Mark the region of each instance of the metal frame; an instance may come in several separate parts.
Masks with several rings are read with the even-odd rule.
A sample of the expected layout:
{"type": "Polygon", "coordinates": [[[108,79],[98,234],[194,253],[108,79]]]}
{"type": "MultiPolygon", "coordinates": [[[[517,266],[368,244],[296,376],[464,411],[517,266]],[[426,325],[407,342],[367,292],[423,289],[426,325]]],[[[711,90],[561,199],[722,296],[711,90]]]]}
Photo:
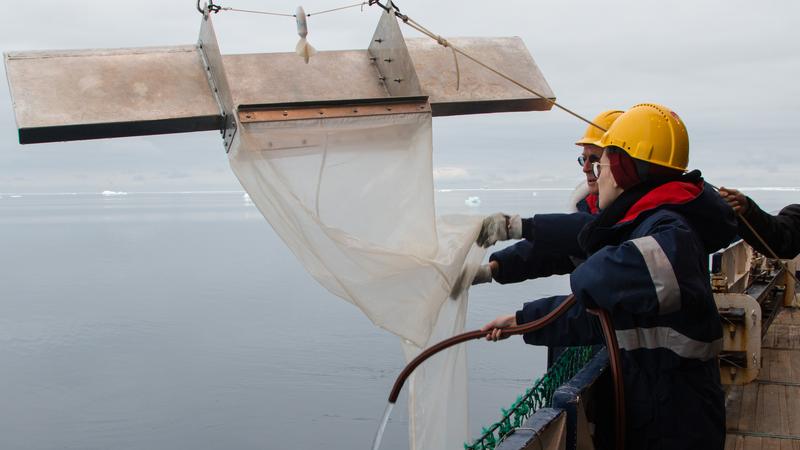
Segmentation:
{"type": "Polygon", "coordinates": [[[720,376],[722,384],[741,385],[749,383],[757,377],[761,367],[762,314],[760,306],[756,299],[747,294],[737,293],[716,293],[713,297],[723,319],[723,349],[720,355],[720,376]]]}
{"type": "Polygon", "coordinates": [[[430,113],[431,109],[427,96],[417,97],[399,97],[388,99],[366,99],[342,101],[298,102],[258,105],[241,105],[238,109],[238,118],[241,123],[300,120],[322,118],[360,117],[394,114],[430,113]]]}
{"type": "Polygon", "coordinates": [[[203,14],[197,46],[209,82],[209,86],[216,101],[219,106],[221,115],[221,132],[226,152],[229,151],[237,129],[236,118],[234,114],[235,107],[230,87],[226,76],[223,62],[210,14],[209,6],[205,4],[203,14]]]}
{"type": "Polygon", "coordinates": [[[384,11],[382,14],[368,49],[369,54],[379,73],[379,78],[383,83],[390,96],[420,96],[422,92],[412,59],[409,52],[395,15],[389,11],[384,11]]]}

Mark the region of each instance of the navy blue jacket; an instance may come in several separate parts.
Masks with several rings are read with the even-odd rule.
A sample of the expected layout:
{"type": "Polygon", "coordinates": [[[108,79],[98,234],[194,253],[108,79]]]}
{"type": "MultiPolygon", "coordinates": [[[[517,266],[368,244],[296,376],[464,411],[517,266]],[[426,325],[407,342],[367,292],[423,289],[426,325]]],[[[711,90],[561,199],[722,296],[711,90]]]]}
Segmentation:
{"type": "Polygon", "coordinates": [[[584,259],[579,256],[584,254],[577,240],[578,233],[587,223],[592,221],[594,216],[586,211],[567,214],[536,214],[531,218],[522,220],[524,239],[489,256],[491,261],[498,261],[499,268],[493,279],[501,284],[521,282],[530,279],[570,273],[575,269],[575,259],[584,259]]]}
{"type": "MultiPolygon", "coordinates": [[[[584,254],[577,242],[577,234],[587,222],[591,221],[593,215],[598,213],[598,195],[588,194],[575,204],[576,213],[568,214],[540,214],[522,220],[524,239],[490,255],[490,261],[497,261],[499,269],[493,276],[494,280],[501,284],[514,283],[531,279],[571,273],[582,258],[575,255],[584,254]]],[[[576,193],[580,192],[581,187],[577,187],[576,193]]]]}
{"type": "MultiPolygon", "coordinates": [[[[602,308],[610,312],[620,349],[626,397],[627,427],[627,449],[723,449],[725,436],[725,410],[716,357],[721,349],[722,329],[709,283],[708,254],[729,244],[736,234],[736,221],[731,210],[712,189],[703,186],[699,173],[685,181],[667,183],[639,195],[627,204],[620,201],[627,191],[582,231],[580,240],[589,258],[572,272],[570,282],[577,301],[575,306],[550,326],[524,336],[528,344],[559,346],[596,344],[604,341],[598,320],[586,312],[586,308],[602,308]],[[614,210],[617,203],[625,206],[624,211],[614,210]]],[[[552,310],[565,297],[551,297],[528,303],[517,314],[518,323],[530,322],[552,310]]]]}

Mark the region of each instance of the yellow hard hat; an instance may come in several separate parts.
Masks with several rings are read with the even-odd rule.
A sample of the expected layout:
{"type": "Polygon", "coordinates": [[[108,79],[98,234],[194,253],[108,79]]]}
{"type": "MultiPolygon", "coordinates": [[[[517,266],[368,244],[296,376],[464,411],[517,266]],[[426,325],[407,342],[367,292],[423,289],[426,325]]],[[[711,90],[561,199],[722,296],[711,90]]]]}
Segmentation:
{"type": "Polygon", "coordinates": [[[607,130],[596,145],[602,147],[615,146],[621,148],[633,158],[669,168],[685,171],[688,165],[689,147],[688,134],[684,124],[677,114],[665,106],[652,103],[644,103],[635,105],[619,117],[607,130]]]}
{"type": "MultiPolygon", "coordinates": [[[[594,118],[592,122],[606,130],[610,127],[619,116],[623,114],[623,111],[617,110],[608,110],[601,113],[594,118]]],[[[582,138],[575,143],[577,145],[582,145],[591,144],[596,145],[604,133],[604,131],[597,127],[589,124],[582,138]]]]}

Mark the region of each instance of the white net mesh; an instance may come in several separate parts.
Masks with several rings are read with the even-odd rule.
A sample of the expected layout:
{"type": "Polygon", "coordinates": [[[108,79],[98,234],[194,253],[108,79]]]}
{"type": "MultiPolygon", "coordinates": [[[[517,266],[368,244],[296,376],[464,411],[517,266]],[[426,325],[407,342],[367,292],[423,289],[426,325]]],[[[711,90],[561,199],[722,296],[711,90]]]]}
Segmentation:
{"type": "MultiPolygon", "coordinates": [[[[401,337],[407,361],[435,342],[463,331],[467,304],[466,294],[454,301],[447,298],[451,287],[466,264],[475,268],[485,252],[472,244],[480,228],[481,217],[470,216],[435,217],[433,194],[431,116],[427,113],[363,117],[241,124],[229,155],[231,167],[257,207],[313,277],[330,291],[361,309],[373,323],[401,337]]],[[[409,390],[410,432],[411,447],[417,450],[459,448],[467,438],[466,355],[463,345],[433,358],[417,369],[409,390]]]]}

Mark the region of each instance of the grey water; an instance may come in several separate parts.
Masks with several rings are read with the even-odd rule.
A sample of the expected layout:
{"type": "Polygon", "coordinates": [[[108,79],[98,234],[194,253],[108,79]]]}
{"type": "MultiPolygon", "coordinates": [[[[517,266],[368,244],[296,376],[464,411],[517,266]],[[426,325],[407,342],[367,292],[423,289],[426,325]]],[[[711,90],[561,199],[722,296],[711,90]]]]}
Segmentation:
{"type": "MultiPolygon", "coordinates": [[[[174,449],[367,448],[372,440],[394,379],[404,364],[398,339],[372,325],[357,309],[322,289],[304,270],[241,191],[214,193],[161,193],[117,195],[81,194],[60,195],[0,194],[0,449],[174,449]]],[[[468,344],[470,429],[473,436],[490,423],[545,369],[545,351],[513,338],[499,343],[475,342],[468,344]]],[[[564,210],[570,191],[473,191],[437,192],[437,207],[441,213],[544,212],[564,210]]],[[[467,329],[476,328],[500,314],[513,313],[525,300],[567,292],[568,279],[557,277],[512,285],[482,285],[471,289],[467,329]]],[[[386,430],[382,449],[407,449],[407,415],[402,395],[386,430]]],[[[764,191],[757,198],[769,210],[796,201],[797,192],[764,191]]]]}

